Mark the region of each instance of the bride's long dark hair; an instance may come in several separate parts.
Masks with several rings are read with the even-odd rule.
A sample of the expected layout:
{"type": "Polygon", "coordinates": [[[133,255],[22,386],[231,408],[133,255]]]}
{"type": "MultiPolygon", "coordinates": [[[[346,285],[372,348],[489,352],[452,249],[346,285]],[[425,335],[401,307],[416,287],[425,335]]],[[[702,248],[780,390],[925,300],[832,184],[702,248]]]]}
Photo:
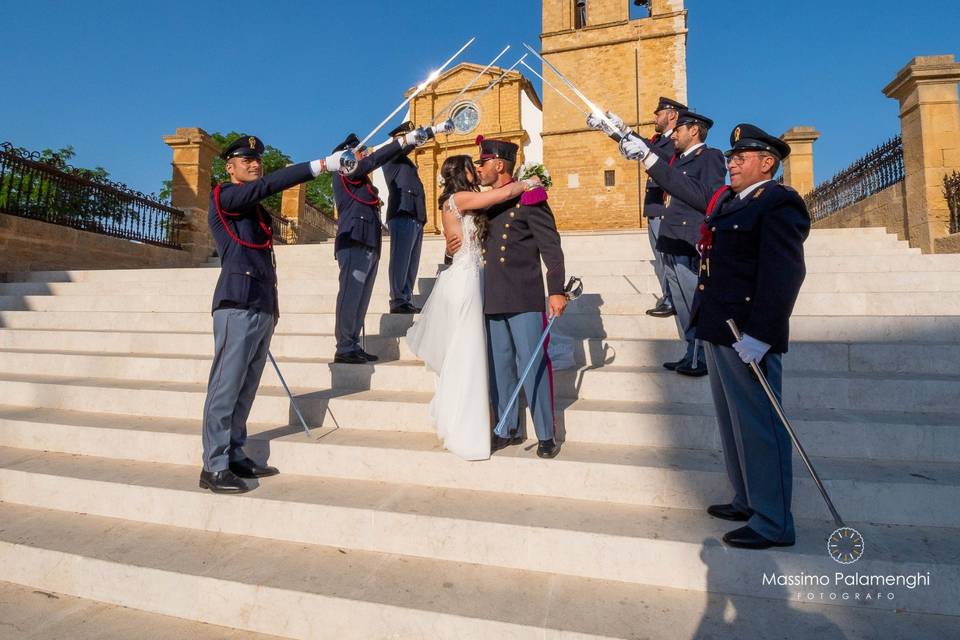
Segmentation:
{"type": "MultiPolygon", "coordinates": [[[[464,191],[479,191],[479,178],[471,156],[467,155],[456,155],[448,157],[441,166],[440,175],[443,182],[443,191],[437,200],[441,209],[452,194],[464,191]],[[472,181],[468,180],[468,174],[472,181]]],[[[488,222],[486,215],[482,214],[474,215],[477,239],[481,243],[486,239],[488,222]]]]}

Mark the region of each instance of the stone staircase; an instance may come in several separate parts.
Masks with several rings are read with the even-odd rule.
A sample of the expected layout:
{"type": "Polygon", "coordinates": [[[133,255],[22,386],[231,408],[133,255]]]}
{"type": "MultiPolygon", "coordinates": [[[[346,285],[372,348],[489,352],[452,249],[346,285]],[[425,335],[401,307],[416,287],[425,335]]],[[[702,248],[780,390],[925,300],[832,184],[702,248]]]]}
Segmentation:
{"type": "MultiPolygon", "coordinates": [[[[283,471],[243,496],[218,496],[198,489],[201,413],[212,349],[209,307],[216,268],[18,273],[0,286],[0,579],[0,621],[17,617],[26,637],[55,637],[42,626],[66,607],[80,621],[112,616],[89,637],[131,638],[124,629],[149,627],[157,637],[420,638],[788,638],[815,629],[821,638],[951,638],[960,623],[960,278],[960,255],[923,255],[879,229],[814,231],[806,246],[808,276],[792,324],[793,347],[785,359],[784,404],[843,516],[866,538],[866,554],[847,568],[828,558],[824,542],[835,526],[800,461],[795,464],[798,545],[759,553],[726,548],[718,540],[732,525],[706,516],[704,506],[730,499],[706,379],[685,379],[659,366],[681,354],[674,322],[645,316],[656,290],[645,233],[565,234],[568,273],[582,276],[586,292],[558,323],[557,331],[571,339],[578,367],[556,374],[559,429],[565,441],[559,459],[538,460],[534,440],[471,464],[440,449],[426,414],[434,382],[401,339],[412,319],[387,314],[386,259],[382,265],[368,319],[367,349],[384,357],[376,366],[332,365],[336,272],[330,243],[278,248],[282,316],[271,348],[314,430],[312,439],[304,435],[269,363],[251,417],[250,451],[283,471]],[[764,575],[930,574],[929,587],[798,587],[763,584],[764,575]],[[21,604],[40,591],[62,598],[63,606],[31,604],[41,618],[26,621],[21,604]]],[[[443,244],[432,238],[425,241],[418,302],[429,293],[443,244]]]]}

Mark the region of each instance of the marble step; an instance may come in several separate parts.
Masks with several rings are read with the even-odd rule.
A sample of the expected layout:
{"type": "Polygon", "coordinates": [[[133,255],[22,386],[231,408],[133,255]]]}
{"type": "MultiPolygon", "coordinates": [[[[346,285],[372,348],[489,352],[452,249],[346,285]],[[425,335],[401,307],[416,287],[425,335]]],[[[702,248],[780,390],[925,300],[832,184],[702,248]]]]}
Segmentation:
{"type": "MultiPolygon", "coordinates": [[[[960,316],[885,316],[797,315],[791,317],[791,341],[926,343],[955,343],[960,332],[960,316]]],[[[168,332],[196,332],[213,330],[210,312],[50,311],[44,312],[22,311],[0,311],[0,327],[14,329],[168,332]]],[[[555,326],[556,333],[578,338],[600,339],[614,337],[620,338],[672,340],[677,339],[678,331],[675,318],[659,319],[644,315],[588,314],[570,312],[560,318],[555,326]]],[[[298,335],[333,334],[335,321],[334,313],[288,313],[282,310],[275,335],[298,335]]],[[[415,319],[414,315],[371,313],[366,316],[367,334],[389,337],[404,336],[415,319]]]]}
{"type": "MultiPolygon", "coordinates": [[[[547,638],[582,640],[605,638],[637,638],[637,628],[653,640],[717,637],[765,637],[773,627],[794,633],[815,624],[822,635],[843,629],[845,638],[874,638],[881,628],[886,638],[946,637],[956,621],[953,616],[893,612],[890,606],[851,607],[789,602],[790,593],[780,587],[777,599],[662,588],[352,550],[121,520],[3,503],[0,516],[12,525],[0,533],[1,572],[23,585],[182,618],[304,640],[394,638],[541,640],[547,638]],[[733,617],[729,610],[751,612],[733,617]]],[[[703,561],[713,563],[722,550],[712,544],[703,561]]]]}
{"type": "MultiPolygon", "coordinates": [[[[202,396],[192,395],[188,409],[176,417],[101,412],[104,407],[87,403],[88,411],[63,408],[64,403],[51,402],[55,407],[0,405],[0,445],[149,460],[153,449],[167,446],[166,438],[180,434],[199,435],[202,396]]],[[[960,463],[960,415],[953,413],[821,410],[808,408],[790,409],[790,419],[810,455],[833,458],[855,458],[960,463]]],[[[558,439],[571,443],[719,451],[720,442],[712,404],[578,400],[556,401],[558,439]]],[[[360,391],[344,395],[328,391],[298,397],[298,404],[312,428],[320,432],[340,426],[356,430],[434,433],[428,407],[432,392],[360,391]]],[[[289,410],[283,415],[283,398],[263,389],[254,407],[278,405],[276,420],[250,423],[250,436],[260,439],[287,424],[299,425],[298,419],[289,410]]],[[[526,412],[527,431],[532,423],[526,412]]]]}
{"type": "MultiPolygon", "coordinates": [[[[801,291],[793,312],[799,315],[865,315],[876,316],[949,315],[960,316],[960,291],[922,292],[866,292],[822,293],[801,291]]],[[[114,311],[163,313],[176,312],[210,312],[213,295],[137,295],[85,295],[67,296],[33,295],[29,296],[11,295],[0,296],[0,311],[114,311]]],[[[642,315],[653,306],[654,296],[652,292],[623,291],[611,293],[585,293],[568,307],[567,314],[592,316],[611,315],[642,315]]],[[[337,293],[318,295],[280,294],[281,313],[335,313],[337,293]]],[[[385,313],[389,311],[389,303],[386,295],[371,297],[368,313],[385,313]]],[[[414,295],[413,302],[419,305],[426,303],[426,295],[414,295]]]]}
{"type": "MultiPolygon", "coordinates": [[[[128,282],[101,281],[77,282],[28,282],[0,283],[0,297],[27,296],[169,296],[172,292],[185,296],[212,296],[218,274],[210,274],[210,278],[181,281],[142,281],[132,288],[128,282]]],[[[806,293],[939,292],[960,292],[960,271],[908,273],[815,273],[807,275],[802,291],[806,293]]],[[[651,267],[648,274],[622,275],[584,276],[585,285],[591,293],[610,294],[659,294],[660,285],[651,267]]],[[[283,299],[288,295],[335,295],[340,289],[336,271],[330,270],[310,279],[303,279],[303,274],[281,274],[279,285],[283,299]]],[[[424,276],[419,278],[414,293],[422,299],[432,291],[437,278],[424,276]]],[[[387,273],[379,273],[374,286],[374,295],[389,296],[390,287],[387,273]]]]}
{"type": "MultiPolygon", "coordinates": [[[[764,554],[720,547],[721,535],[736,526],[695,510],[627,505],[284,474],[254,483],[256,491],[228,498],[197,489],[197,467],[154,463],[149,468],[135,462],[0,448],[0,500],[6,503],[222,534],[251,536],[267,540],[344,549],[349,553],[366,552],[622,583],[749,596],[782,597],[778,589],[760,590],[754,578],[773,562],[779,573],[831,573],[840,568],[825,552],[825,542],[835,527],[831,521],[801,520],[797,523],[798,546],[764,554]]],[[[960,615],[957,581],[960,576],[960,538],[956,529],[886,526],[849,522],[864,536],[866,553],[855,565],[859,573],[880,574],[894,570],[936,574],[938,584],[910,593],[903,589],[897,607],[911,611],[960,615]]]]}
{"type": "Polygon", "coordinates": [[[280,636],[261,634],[167,616],[50,591],[45,591],[8,582],[0,582],[0,638],[21,640],[129,640],[133,638],[147,638],[156,640],[280,640],[280,636]]]}
{"type": "MultiPolygon", "coordinates": [[[[875,342],[838,343],[794,341],[784,360],[787,370],[960,375],[960,343],[891,343],[875,342]]],[[[212,332],[138,332],[29,329],[0,329],[0,348],[33,351],[93,352],[118,355],[133,353],[147,355],[204,355],[213,352],[212,332]]],[[[571,351],[577,365],[656,366],[664,362],[677,360],[683,355],[684,345],[678,340],[572,338],[555,333],[552,340],[561,342],[571,351]]],[[[329,358],[335,351],[335,337],[328,334],[294,335],[278,333],[272,339],[271,350],[277,358],[329,358]]],[[[385,360],[417,360],[404,338],[370,335],[365,342],[367,350],[385,360]]]]}
{"type": "MultiPolygon", "coordinates": [[[[433,434],[359,430],[343,425],[315,430],[309,440],[299,427],[273,427],[248,440],[248,454],[268,459],[286,473],[437,487],[697,510],[730,499],[727,479],[719,451],[565,442],[558,458],[547,461],[535,457],[535,441],[503,450],[484,463],[468,463],[443,450],[433,434]]],[[[840,511],[848,520],[892,524],[953,527],[960,526],[960,514],[937,506],[960,500],[960,464],[909,461],[815,458],[816,466],[840,511]]],[[[97,430],[95,456],[133,458],[148,462],[199,465],[200,439],[198,431],[184,432],[185,421],[178,421],[176,433],[156,421],[113,422],[114,427],[97,430]],[[150,447],[162,441],[160,450],[150,447]]],[[[823,519],[828,512],[804,468],[795,465],[794,507],[797,517],[823,519]]],[[[58,440],[66,453],[92,444],[64,444],[63,434],[77,431],[59,428],[54,433],[38,436],[55,447],[58,440]]],[[[12,444],[30,443],[30,436],[16,438],[15,427],[3,429],[12,444]]]]}
{"type": "MultiPolygon", "coordinates": [[[[105,355],[71,352],[48,352],[0,350],[0,373],[7,382],[8,402],[12,404],[29,404],[22,396],[32,384],[43,383],[51,372],[57,372],[51,380],[77,381],[81,385],[102,384],[101,389],[88,399],[114,404],[113,382],[140,387],[135,391],[146,393],[152,388],[158,391],[168,386],[204,387],[210,374],[211,355],[189,356],[105,355]]],[[[785,371],[783,389],[784,407],[790,409],[794,407],[851,410],[960,412],[960,394],[956,393],[960,376],[785,371]]],[[[610,365],[592,369],[556,371],[553,384],[555,397],[597,400],[707,404],[711,402],[708,379],[683,377],[660,367],[632,367],[610,365]]],[[[364,365],[333,364],[329,359],[278,359],[288,385],[299,394],[329,389],[342,394],[363,390],[415,392],[433,391],[436,376],[417,361],[398,361],[364,365]]],[[[279,379],[271,365],[264,368],[261,387],[281,391],[279,379]]],[[[253,419],[275,421],[286,413],[281,406],[273,406],[271,414],[253,419]]]]}
{"type": "MultiPolygon", "coordinates": [[[[831,274],[856,273],[916,274],[918,280],[931,279],[922,272],[954,272],[960,268],[960,254],[922,255],[908,254],[878,257],[868,256],[806,256],[807,274],[827,273],[831,274]]],[[[0,279],[10,283],[27,282],[37,283],[78,282],[128,283],[163,282],[181,283],[192,282],[214,282],[219,274],[219,267],[208,267],[169,269],[129,269],[15,272],[2,275],[0,279]]],[[[566,272],[584,277],[612,275],[650,275],[652,268],[651,258],[634,256],[628,259],[608,259],[601,254],[595,256],[567,255],[566,272]]],[[[281,280],[303,280],[305,269],[279,262],[278,271],[281,280]]],[[[318,265],[308,273],[332,278],[336,272],[336,264],[332,261],[318,265]]],[[[419,274],[420,278],[433,278],[440,262],[423,259],[419,274]]],[[[385,273],[389,263],[385,257],[380,266],[380,271],[385,273]]]]}

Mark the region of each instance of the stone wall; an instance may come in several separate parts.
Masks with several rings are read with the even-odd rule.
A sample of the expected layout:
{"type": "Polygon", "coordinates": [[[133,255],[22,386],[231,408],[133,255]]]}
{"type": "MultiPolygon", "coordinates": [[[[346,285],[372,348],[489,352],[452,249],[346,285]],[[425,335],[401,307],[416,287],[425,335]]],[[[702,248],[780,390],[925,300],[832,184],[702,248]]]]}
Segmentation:
{"type": "Polygon", "coordinates": [[[906,223],[906,213],[905,184],[901,181],[865,199],[847,207],[813,224],[813,228],[824,229],[868,227],[884,227],[888,233],[895,233],[899,240],[907,240],[906,223]]]}
{"type": "MultiPolygon", "coordinates": [[[[652,0],[650,17],[631,20],[627,0],[591,0],[587,4],[587,24],[582,28],[575,28],[571,1],[565,0],[543,0],[542,53],[588,96],[624,119],[627,124],[645,135],[653,135],[653,111],[660,95],[686,102],[686,13],[682,0],[652,0]]],[[[554,184],[550,192],[550,202],[561,230],[632,228],[641,226],[641,206],[646,177],[636,164],[622,159],[616,145],[602,134],[587,128],[584,114],[548,88],[543,89],[543,143],[544,163],[551,173],[554,184]]]]}
{"type": "Polygon", "coordinates": [[[960,253],[960,233],[956,233],[942,237],[937,238],[935,242],[935,253],[960,253]]]}
{"type": "Polygon", "coordinates": [[[145,244],[30,219],[0,214],[0,273],[43,270],[183,267],[197,264],[190,252],[145,244]]]}

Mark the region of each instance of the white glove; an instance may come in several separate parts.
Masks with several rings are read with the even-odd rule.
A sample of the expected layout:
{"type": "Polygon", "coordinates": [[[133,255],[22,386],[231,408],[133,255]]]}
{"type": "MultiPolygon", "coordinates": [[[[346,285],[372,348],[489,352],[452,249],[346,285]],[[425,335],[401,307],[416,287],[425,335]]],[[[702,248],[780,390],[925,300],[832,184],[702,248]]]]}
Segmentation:
{"type": "Polygon", "coordinates": [[[315,176],[322,172],[335,173],[341,169],[341,159],[345,151],[338,151],[319,161],[314,161],[319,163],[319,168],[315,170],[312,162],[311,164],[311,168],[315,176]]]}
{"type": "Polygon", "coordinates": [[[603,130],[603,122],[600,117],[591,112],[587,117],[586,122],[587,126],[592,129],[599,130],[603,130]]]}
{"type": "Polygon", "coordinates": [[[455,129],[452,119],[448,119],[428,128],[432,131],[432,135],[434,137],[438,134],[448,134],[452,133],[455,129]]]}
{"type": "Polygon", "coordinates": [[[607,121],[603,121],[605,125],[604,129],[610,136],[612,132],[610,129],[611,125],[614,131],[622,136],[628,134],[629,130],[622,119],[616,114],[610,111],[606,111],[607,121]]]}
{"type": "Polygon", "coordinates": [[[746,334],[742,334],[741,340],[735,342],[732,346],[737,352],[740,358],[744,363],[759,362],[764,356],[770,348],[769,344],[760,341],[746,334]]]}
{"type": "Polygon", "coordinates": [[[398,138],[398,140],[402,146],[412,145],[421,146],[427,142],[432,136],[432,132],[430,128],[418,127],[412,131],[398,138]]]}
{"type": "Polygon", "coordinates": [[[623,157],[629,160],[643,160],[650,152],[648,145],[644,140],[635,134],[629,133],[620,141],[620,150],[623,157]]]}

